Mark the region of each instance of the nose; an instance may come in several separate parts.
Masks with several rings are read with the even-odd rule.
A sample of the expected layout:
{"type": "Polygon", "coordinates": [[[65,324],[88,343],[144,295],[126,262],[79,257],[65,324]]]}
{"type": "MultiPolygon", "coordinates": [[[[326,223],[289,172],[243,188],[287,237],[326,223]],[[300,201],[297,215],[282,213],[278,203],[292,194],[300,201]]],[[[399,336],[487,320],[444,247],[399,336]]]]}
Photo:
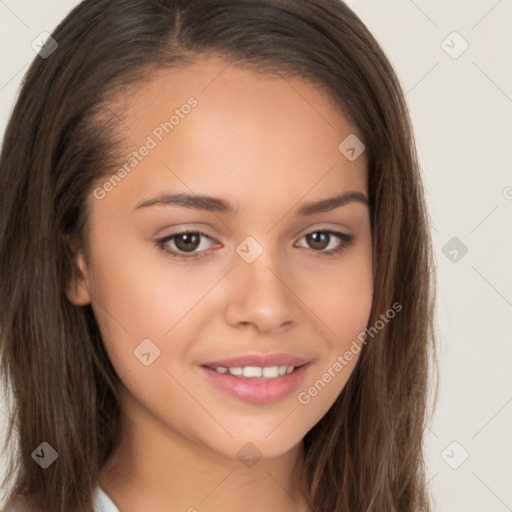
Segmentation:
{"type": "Polygon", "coordinates": [[[279,257],[266,250],[252,264],[240,259],[236,262],[236,266],[230,277],[230,285],[227,291],[229,296],[225,311],[225,317],[228,324],[238,328],[247,328],[251,326],[261,334],[280,331],[291,327],[297,323],[300,315],[299,300],[293,291],[294,285],[290,270],[283,270],[284,265],[279,263],[279,257]]]}

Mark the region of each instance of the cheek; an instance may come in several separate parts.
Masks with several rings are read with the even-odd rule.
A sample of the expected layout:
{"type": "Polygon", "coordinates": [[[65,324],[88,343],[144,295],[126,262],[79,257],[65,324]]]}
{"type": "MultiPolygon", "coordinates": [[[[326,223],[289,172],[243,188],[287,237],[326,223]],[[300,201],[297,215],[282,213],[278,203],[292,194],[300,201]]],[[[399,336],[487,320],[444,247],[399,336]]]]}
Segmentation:
{"type": "Polygon", "coordinates": [[[141,393],[151,397],[153,391],[167,390],[167,401],[181,399],[183,390],[177,386],[166,370],[173,374],[182,371],[181,362],[189,359],[189,353],[202,328],[206,329],[220,307],[218,302],[212,302],[210,291],[225,270],[210,268],[200,273],[168,261],[154,250],[137,250],[137,246],[123,248],[123,241],[110,239],[99,245],[95,257],[96,264],[91,276],[94,291],[93,308],[108,355],[117,373],[134,395],[141,393]]]}
{"type": "Polygon", "coordinates": [[[303,290],[309,290],[309,301],[311,308],[321,321],[316,323],[324,334],[325,348],[319,361],[311,370],[309,377],[297,394],[297,401],[303,412],[303,417],[306,422],[304,428],[312,427],[327,411],[335,401],[345,386],[356,365],[363,347],[362,336],[367,326],[373,302],[373,279],[370,250],[368,245],[365,250],[355,253],[345,260],[345,265],[340,267],[336,272],[330,272],[323,276],[316,275],[317,286],[313,287],[310,282],[303,290]],[[320,284],[323,291],[319,294],[320,284]]]}
{"type": "Polygon", "coordinates": [[[311,369],[309,376],[297,392],[295,397],[298,409],[301,427],[304,432],[309,431],[328,411],[342,392],[354,369],[360,356],[363,345],[361,335],[366,329],[372,305],[373,288],[371,280],[360,280],[353,282],[347,280],[342,283],[332,283],[330,294],[326,294],[322,302],[318,306],[318,311],[323,315],[322,320],[330,329],[325,330],[325,349],[320,360],[311,369]]]}
{"type": "Polygon", "coordinates": [[[132,241],[127,235],[123,237],[105,237],[97,243],[94,258],[96,263],[91,272],[93,303],[98,322],[106,333],[112,331],[107,338],[116,339],[115,332],[122,337],[130,336],[133,342],[147,338],[162,338],[198,303],[212,285],[209,281],[197,277],[197,273],[186,271],[183,267],[166,260],[157,247],[151,247],[149,242],[132,241]]]}
{"type": "Polygon", "coordinates": [[[358,334],[366,328],[372,307],[373,297],[373,279],[371,253],[366,246],[364,251],[358,251],[348,255],[346,259],[336,267],[323,269],[322,273],[308,274],[306,280],[303,284],[303,294],[307,299],[307,304],[320,320],[319,327],[324,326],[322,330],[325,334],[331,349],[344,350],[358,334]]]}

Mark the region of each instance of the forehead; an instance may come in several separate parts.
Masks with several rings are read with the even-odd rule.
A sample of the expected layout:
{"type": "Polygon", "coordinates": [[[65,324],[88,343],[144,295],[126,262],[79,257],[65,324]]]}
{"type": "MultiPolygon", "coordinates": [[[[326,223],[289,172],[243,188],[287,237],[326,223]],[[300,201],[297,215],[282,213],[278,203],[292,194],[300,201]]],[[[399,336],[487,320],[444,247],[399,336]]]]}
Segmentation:
{"type": "Polygon", "coordinates": [[[135,91],[123,97],[116,107],[121,122],[124,161],[120,165],[129,161],[133,164],[119,189],[124,196],[136,203],[142,196],[178,188],[227,195],[250,189],[253,195],[265,191],[269,202],[272,190],[283,192],[284,187],[291,196],[302,196],[310,189],[331,192],[334,186],[339,191],[346,189],[366,190],[366,162],[364,153],[355,161],[348,160],[339,150],[340,143],[349,136],[360,136],[358,129],[347,120],[340,108],[322,88],[298,78],[272,77],[237,67],[222,59],[208,58],[178,69],[160,71],[135,91]]]}

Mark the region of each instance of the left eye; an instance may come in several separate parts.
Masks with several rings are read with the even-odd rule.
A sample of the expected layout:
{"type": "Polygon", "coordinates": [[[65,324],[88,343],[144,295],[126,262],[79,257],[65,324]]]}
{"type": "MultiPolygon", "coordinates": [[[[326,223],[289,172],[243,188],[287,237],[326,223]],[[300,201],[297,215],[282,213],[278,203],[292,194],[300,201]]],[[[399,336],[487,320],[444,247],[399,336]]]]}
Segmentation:
{"type": "Polygon", "coordinates": [[[327,255],[340,253],[342,251],[352,242],[354,236],[343,233],[334,231],[325,230],[323,231],[316,231],[303,235],[309,245],[315,252],[319,252],[327,255]],[[337,241],[332,239],[337,239],[337,241]]]}
{"type": "MultiPolygon", "coordinates": [[[[201,253],[211,247],[206,242],[206,247],[201,238],[203,238],[213,243],[213,239],[205,233],[198,231],[191,231],[187,232],[176,233],[162,239],[157,240],[156,243],[160,248],[174,257],[179,258],[193,259],[199,257],[201,253]]],[[[353,241],[353,236],[341,232],[325,230],[321,231],[319,230],[304,235],[300,240],[305,239],[310,249],[317,253],[328,256],[340,253],[353,241]]]]}

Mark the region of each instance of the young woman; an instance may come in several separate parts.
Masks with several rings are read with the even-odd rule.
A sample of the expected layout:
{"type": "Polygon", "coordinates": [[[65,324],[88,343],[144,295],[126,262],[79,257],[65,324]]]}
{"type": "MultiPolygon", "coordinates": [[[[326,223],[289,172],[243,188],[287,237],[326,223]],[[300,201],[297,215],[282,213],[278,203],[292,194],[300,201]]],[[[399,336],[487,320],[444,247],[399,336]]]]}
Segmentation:
{"type": "Polygon", "coordinates": [[[411,126],[401,87],[387,58],[359,18],[340,0],[84,0],[59,25],[30,67],[8,125],[1,154],[0,287],[1,368],[9,414],[6,506],[18,511],[309,511],[430,511],[422,448],[431,356],[435,356],[432,320],[434,302],[433,269],[428,221],[411,126]]]}

